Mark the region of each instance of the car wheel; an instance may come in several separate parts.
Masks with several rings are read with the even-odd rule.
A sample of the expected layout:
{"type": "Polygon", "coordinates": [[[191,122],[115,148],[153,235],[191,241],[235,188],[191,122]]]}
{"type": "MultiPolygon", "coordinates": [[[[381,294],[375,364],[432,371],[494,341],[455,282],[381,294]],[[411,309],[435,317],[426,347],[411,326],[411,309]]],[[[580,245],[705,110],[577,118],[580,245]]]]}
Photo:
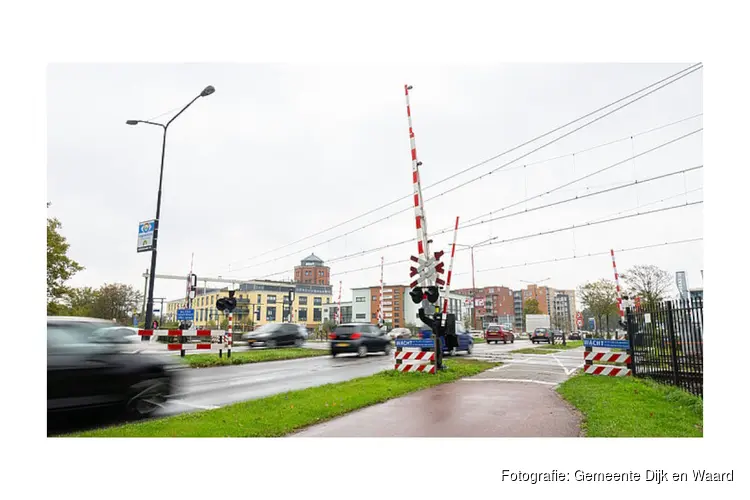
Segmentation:
{"type": "Polygon", "coordinates": [[[130,388],[130,397],[126,405],[126,412],[129,417],[135,419],[145,418],[151,415],[159,409],[163,407],[169,394],[169,385],[164,379],[152,379],[138,383],[130,388]]]}
{"type": "Polygon", "coordinates": [[[367,346],[365,345],[360,345],[358,348],[357,353],[359,357],[364,357],[367,355],[368,351],[367,346]]]}
{"type": "Polygon", "coordinates": [[[507,344],[507,339],[504,338],[503,340],[503,344],[507,344]]]}
{"type": "Polygon", "coordinates": [[[303,343],[304,345],[304,340],[301,338],[296,338],[294,344],[297,347],[302,347],[303,343]]]}
{"type": "Polygon", "coordinates": [[[470,343],[467,348],[467,354],[471,355],[473,351],[473,343],[470,343]]]}
{"type": "Polygon", "coordinates": [[[266,347],[272,349],[276,347],[276,345],[277,345],[275,340],[270,340],[266,342],[266,347]]]}
{"type": "Polygon", "coordinates": [[[454,347],[452,347],[448,352],[448,356],[456,356],[457,353],[457,349],[454,347]]]}
{"type": "Polygon", "coordinates": [[[515,343],[514,342],[514,338],[511,338],[511,344],[515,343]]]}
{"type": "Polygon", "coordinates": [[[335,351],[332,351],[330,352],[331,356],[335,358],[337,354],[335,351]]]}
{"type": "Polygon", "coordinates": [[[387,356],[391,354],[392,348],[391,344],[386,344],[384,348],[384,354],[387,356]]]}

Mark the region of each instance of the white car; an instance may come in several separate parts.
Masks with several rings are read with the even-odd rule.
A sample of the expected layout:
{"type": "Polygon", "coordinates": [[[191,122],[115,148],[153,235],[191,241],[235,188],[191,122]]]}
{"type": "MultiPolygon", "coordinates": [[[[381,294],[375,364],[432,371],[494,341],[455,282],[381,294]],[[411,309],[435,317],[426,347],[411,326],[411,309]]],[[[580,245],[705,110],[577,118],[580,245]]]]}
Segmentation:
{"type": "Polygon", "coordinates": [[[401,338],[401,339],[410,338],[412,334],[410,330],[406,328],[396,328],[387,333],[393,340],[401,338]]]}

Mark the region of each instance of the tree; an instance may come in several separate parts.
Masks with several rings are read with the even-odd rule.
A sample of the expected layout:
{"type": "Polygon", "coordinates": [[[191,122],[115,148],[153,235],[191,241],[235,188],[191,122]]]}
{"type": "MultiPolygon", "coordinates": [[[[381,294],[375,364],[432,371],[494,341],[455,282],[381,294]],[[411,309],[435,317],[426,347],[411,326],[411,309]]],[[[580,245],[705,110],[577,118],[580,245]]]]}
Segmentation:
{"type": "Polygon", "coordinates": [[[68,312],[70,316],[90,317],[94,317],[94,306],[99,296],[99,291],[89,287],[81,287],[79,288],[73,288],[69,290],[66,299],[69,308],[68,312]]]}
{"type": "MultiPolygon", "coordinates": [[[[116,283],[114,284],[106,284],[96,291],[96,298],[90,313],[94,317],[106,319],[113,319],[123,324],[129,323],[132,317],[133,311],[137,310],[138,305],[143,301],[143,294],[129,285],[116,283]]],[[[143,325],[149,328],[150,325],[143,325]]]]}
{"type": "Polygon", "coordinates": [[[626,283],[628,287],[635,295],[640,296],[644,306],[648,307],[664,300],[672,284],[671,276],[668,272],[653,265],[636,265],[625,272],[621,276],[626,283]]]}
{"type": "Polygon", "coordinates": [[[524,301],[523,308],[523,326],[524,332],[526,329],[526,316],[531,313],[532,315],[541,313],[538,300],[534,298],[531,298],[524,301]]]}
{"type": "Polygon", "coordinates": [[[609,280],[602,279],[598,281],[586,283],[578,288],[578,295],[581,301],[596,319],[596,324],[597,331],[601,331],[602,322],[602,318],[609,314],[616,313],[618,308],[616,287],[615,283],[609,280]]]}
{"type": "Polygon", "coordinates": [[[62,226],[57,218],[47,218],[47,315],[61,314],[66,308],[59,303],[69,291],[65,284],[76,273],[84,269],[80,264],[68,257],[67,253],[69,248],[67,241],[59,232],[62,226]]]}

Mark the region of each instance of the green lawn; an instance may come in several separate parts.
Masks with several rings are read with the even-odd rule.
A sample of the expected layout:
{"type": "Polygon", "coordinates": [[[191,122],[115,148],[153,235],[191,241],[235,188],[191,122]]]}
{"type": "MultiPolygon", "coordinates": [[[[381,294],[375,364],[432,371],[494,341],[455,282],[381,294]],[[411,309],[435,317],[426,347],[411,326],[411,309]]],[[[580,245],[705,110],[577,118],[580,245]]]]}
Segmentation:
{"type": "Polygon", "coordinates": [[[576,407],[584,414],[585,418],[582,428],[588,437],[703,437],[703,403],[701,399],[682,390],[648,380],[631,377],[610,377],[579,374],[563,383],[557,389],[561,396],[576,407]]]}
{"type": "Polygon", "coordinates": [[[218,353],[189,355],[179,359],[184,363],[194,368],[198,368],[231,365],[283,360],[322,356],[331,354],[327,350],[298,348],[280,348],[278,349],[267,349],[251,351],[232,352],[231,358],[227,358],[225,350],[223,357],[219,358],[218,353]]]}
{"type": "Polygon", "coordinates": [[[276,437],[285,435],[314,424],[322,422],[355,410],[436,385],[454,381],[460,378],[473,376],[498,364],[466,359],[452,359],[444,361],[448,369],[435,375],[422,373],[406,373],[389,370],[370,376],[343,382],[294,391],[231,405],[214,410],[209,410],[72,434],[69,436],[98,437],[276,437]]]}
{"type": "Polygon", "coordinates": [[[527,348],[523,348],[510,351],[511,353],[526,354],[550,354],[557,351],[550,349],[545,349],[537,347],[529,347],[527,348]]]}

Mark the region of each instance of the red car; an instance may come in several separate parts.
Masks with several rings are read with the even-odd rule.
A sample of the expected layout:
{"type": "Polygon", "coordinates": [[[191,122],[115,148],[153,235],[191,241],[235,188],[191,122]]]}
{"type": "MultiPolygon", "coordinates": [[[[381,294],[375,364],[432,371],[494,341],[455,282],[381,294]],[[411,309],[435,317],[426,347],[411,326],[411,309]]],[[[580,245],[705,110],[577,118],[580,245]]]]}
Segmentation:
{"type": "Polygon", "coordinates": [[[513,332],[509,329],[501,325],[494,324],[490,324],[485,331],[484,337],[487,344],[493,341],[497,344],[499,342],[507,343],[509,340],[512,344],[514,341],[514,336],[513,332]]]}

